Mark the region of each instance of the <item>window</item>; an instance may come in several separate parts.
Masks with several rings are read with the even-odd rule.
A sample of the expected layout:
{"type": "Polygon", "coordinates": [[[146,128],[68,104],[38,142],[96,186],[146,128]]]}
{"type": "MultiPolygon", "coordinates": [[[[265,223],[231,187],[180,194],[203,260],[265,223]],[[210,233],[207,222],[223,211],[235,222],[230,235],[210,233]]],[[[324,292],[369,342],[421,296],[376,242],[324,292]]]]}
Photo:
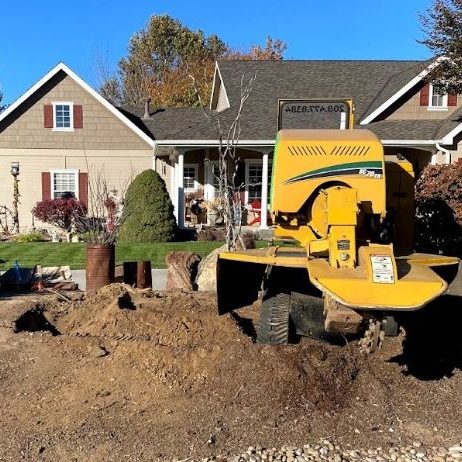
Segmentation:
{"type": "Polygon", "coordinates": [[[198,189],[198,165],[185,165],[183,171],[184,169],[183,178],[183,186],[185,191],[194,191],[198,189]]]}
{"type": "Polygon", "coordinates": [[[261,165],[253,164],[249,164],[248,177],[248,202],[251,202],[256,199],[261,200],[261,194],[262,174],[263,170],[261,165]]]}
{"type": "Polygon", "coordinates": [[[53,104],[53,129],[58,130],[66,131],[73,130],[74,126],[73,121],[73,103],[69,102],[57,102],[53,104]]]}
{"type": "Polygon", "coordinates": [[[435,84],[431,84],[429,91],[429,108],[439,108],[443,109],[447,108],[448,104],[448,95],[442,87],[435,84]]]}
{"type": "MultiPolygon", "coordinates": [[[[247,164],[247,193],[248,191],[247,203],[250,203],[254,200],[261,200],[262,179],[263,171],[263,167],[261,162],[251,162],[247,164]]],[[[271,160],[268,164],[268,199],[270,196],[271,171],[272,165],[271,160]]]]}
{"type": "Polygon", "coordinates": [[[68,198],[79,198],[78,183],[78,170],[53,170],[50,175],[51,179],[51,199],[68,198]]]}

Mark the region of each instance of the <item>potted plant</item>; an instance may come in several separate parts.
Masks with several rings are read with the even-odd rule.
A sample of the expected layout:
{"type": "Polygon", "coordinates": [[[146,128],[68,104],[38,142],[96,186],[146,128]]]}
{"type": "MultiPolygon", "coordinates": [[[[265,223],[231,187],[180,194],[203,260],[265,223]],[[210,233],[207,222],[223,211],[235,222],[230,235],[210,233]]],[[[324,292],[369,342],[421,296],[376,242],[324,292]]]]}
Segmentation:
{"type": "Polygon", "coordinates": [[[93,181],[89,184],[89,199],[88,214],[80,220],[78,226],[86,243],[86,290],[95,290],[114,282],[115,264],[115,244],[117,240],[119,228],[121,223],[123,199],[117,190],[109,188],[103,171],[97,171],[92,174],[93,181]]]}

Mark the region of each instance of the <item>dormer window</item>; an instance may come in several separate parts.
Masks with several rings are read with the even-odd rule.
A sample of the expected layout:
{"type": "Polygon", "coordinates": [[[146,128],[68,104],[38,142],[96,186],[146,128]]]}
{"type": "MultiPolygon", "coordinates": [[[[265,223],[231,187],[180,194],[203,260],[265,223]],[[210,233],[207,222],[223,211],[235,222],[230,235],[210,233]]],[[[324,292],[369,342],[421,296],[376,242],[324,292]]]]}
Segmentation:
{"type": "Polygon", "coordinates": [[[444,90],[442,86],[435,84],[430,84],[429,89],[429,108],[440,109],[446,109],[448,106],[448,93],[444,90]]]}
{"type": "Polygon", "coordinates": [[[53,104],[53,122],[54,120],[53,128],[56,130],[73,130],[73,103],[69,102],[58,102],[53,104]]]}

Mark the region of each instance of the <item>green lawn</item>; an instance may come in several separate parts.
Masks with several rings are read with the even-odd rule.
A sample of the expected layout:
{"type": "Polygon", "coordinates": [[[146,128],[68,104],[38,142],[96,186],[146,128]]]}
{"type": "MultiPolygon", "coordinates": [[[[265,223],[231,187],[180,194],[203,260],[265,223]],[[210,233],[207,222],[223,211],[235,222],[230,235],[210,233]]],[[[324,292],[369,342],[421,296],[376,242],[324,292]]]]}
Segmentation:
{"type": "MultiPolygon", "coordinates": [[[[10,268],[17,259],[21,267],[32,267],[38,264],[45,266],[69,265],[73,269],[82,269],[85,265],[85,243],[58,243],[44,242],[42,243],[0,243],[0,271],[10,268]]],[[[192,241],[186,242],[139,244],[116,244],[116,262],[130,261],[151,260],[153,268],[165,268],[165,255],[171,251],[178,250],[188,250],[196,253],[203,257],[223,243],[215,241],[213,242],[192,241]]]]}

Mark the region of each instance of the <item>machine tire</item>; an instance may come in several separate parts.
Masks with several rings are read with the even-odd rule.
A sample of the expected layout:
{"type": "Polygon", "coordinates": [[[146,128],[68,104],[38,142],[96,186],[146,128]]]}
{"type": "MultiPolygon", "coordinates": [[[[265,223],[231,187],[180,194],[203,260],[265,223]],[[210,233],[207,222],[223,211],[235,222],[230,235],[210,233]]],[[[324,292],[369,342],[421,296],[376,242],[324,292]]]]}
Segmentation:
{"type": "Polygon", "coordinates": [[[280,293],[267,298],[263,298],[261,307],[260,318],[257,333],[257,343],[274,345],[287,344],[289,341],[290,327],[290,311],[291,297],[287,294],[280,293]]]}

